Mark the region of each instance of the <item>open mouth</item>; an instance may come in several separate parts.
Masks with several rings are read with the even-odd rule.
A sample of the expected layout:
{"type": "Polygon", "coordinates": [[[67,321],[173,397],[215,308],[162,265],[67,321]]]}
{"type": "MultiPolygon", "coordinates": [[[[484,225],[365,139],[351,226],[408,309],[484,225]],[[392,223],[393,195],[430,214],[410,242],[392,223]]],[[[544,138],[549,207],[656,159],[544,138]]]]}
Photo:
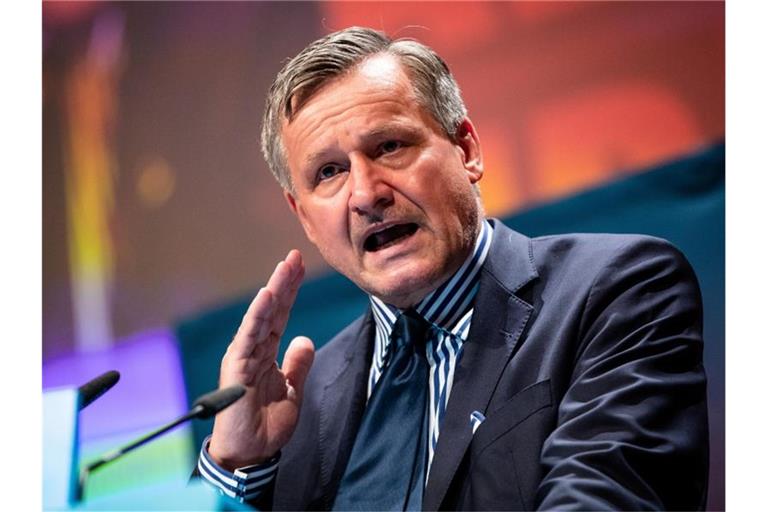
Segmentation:
{"type": "Polygon", "coordinates": [[[377,232],[373,233],[366,238],[363,245],[364,250],[374,252],[385,248],[395,244],[404,239],[414,234],[418,229],[418,225],[414,223],[405,223],[391,226],[377,232]]]}

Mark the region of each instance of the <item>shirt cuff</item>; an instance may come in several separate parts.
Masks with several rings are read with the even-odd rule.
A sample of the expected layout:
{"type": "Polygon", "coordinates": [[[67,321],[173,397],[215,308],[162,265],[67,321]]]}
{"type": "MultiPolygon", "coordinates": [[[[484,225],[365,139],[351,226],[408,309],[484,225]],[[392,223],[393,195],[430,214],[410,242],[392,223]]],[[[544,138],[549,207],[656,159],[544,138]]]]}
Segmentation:
{"type": "Polygon", "coordinates": [[[271,484],[277,473],[280,451],[271,459],[263,463],[237,468],[234,473],[228,471],[216,464],[208,453],[208,447],[211,436],[207,436],[203,443],[198,461],[198,470],[201,476],[223,494],[241,502],[248,501],[258,498],[271,484]]]}

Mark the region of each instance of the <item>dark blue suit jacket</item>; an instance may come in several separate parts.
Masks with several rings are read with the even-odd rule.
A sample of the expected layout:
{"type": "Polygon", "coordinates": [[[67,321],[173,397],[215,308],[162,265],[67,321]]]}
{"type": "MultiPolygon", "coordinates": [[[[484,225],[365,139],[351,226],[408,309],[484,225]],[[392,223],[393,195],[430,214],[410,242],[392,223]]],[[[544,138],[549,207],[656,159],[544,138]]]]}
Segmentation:
{"type": "MultiPolygon", "coordinates": [[[[471,328],[459,363],[423,501],[423,509],[622,509],[696,509],[704,506],[708,466],[708,442],[705,375],[702,364],[701,301],[696,278],[682,254],[662,239],[640,236],[578,234],[530,239],[494,221],[494,240],[482,272],[471,328]],[[469,415],[477,409],[487,417],[473,436],[469,415]]],[[[306,386],[304,402],[296,432],[283,451],[275,486],[257,505],[267,508],[298,510],[329,508],[333,503],[365,405],[366,386],[374,335],[374,321],[369,313],[346,328],[318,352],[306,386]]]]}

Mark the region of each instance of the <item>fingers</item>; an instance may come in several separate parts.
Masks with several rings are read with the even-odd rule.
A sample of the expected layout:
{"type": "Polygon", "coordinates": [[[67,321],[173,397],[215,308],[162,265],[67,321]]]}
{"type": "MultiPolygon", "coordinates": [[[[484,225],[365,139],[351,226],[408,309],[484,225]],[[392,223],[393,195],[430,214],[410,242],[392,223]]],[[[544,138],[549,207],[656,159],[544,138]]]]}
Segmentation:
{"type": "Polygon", "coordinates": [[[304,274],[304,267],[301,255],[298,250],[291,250],[285,260],[278,263],[266,285],[259,290],[246,312],[236,335],[228,350],[231,356],[237,359],[250,357],[258,345],[268,342],[271,347],[265,347],[265,353],[276,353],[278,343],[287,322],[289,313],[294,301],[304,274]]]}
{"type": "Polygon", "coordinates": [[[295,393],[295,399],[299,404],[303,396],[304,385],[314,359],[314,346],[311,340],[307,337],[299,336],[292,340],[285,354],[283,362],[282,369],[290,387],[295,393]]]}
{"type": "Polygon", "coordinates": [[[276,301],[276,307],[274,317],[273,331],[280,336],[282,333],[288,320],[289,314],[294,302],[300,285],[304,275],[304,266],[300,253],[296,250],[291,250],[284,261],[279,263],[266,286],[266,288],[272,292],[276,301]]]}
{"type": "Polygon", "coordinates": [[[267,339],[271,331],[276,303],[272,294],[265,288],[261,288],[251,303],[231,344],[228,349],[228,354],[237,359],[249,357],[257,345],[267,339]]]}

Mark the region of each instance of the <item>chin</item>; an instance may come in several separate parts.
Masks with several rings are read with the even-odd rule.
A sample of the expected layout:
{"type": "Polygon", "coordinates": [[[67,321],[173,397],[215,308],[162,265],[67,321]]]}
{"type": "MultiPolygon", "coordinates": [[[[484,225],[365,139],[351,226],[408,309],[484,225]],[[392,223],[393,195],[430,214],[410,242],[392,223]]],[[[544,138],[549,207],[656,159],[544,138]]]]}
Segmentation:
{"type": "Polygon", "coordinates": [[[441,284],[445,278],[437,268],[422,268],[416,267],[394,272],[387,273],[386,277],[377,276],[363,285],[357,283],[362,289],[388,303],[402,309],[412,306],[420,301],[430,292],[441,284]]]}

